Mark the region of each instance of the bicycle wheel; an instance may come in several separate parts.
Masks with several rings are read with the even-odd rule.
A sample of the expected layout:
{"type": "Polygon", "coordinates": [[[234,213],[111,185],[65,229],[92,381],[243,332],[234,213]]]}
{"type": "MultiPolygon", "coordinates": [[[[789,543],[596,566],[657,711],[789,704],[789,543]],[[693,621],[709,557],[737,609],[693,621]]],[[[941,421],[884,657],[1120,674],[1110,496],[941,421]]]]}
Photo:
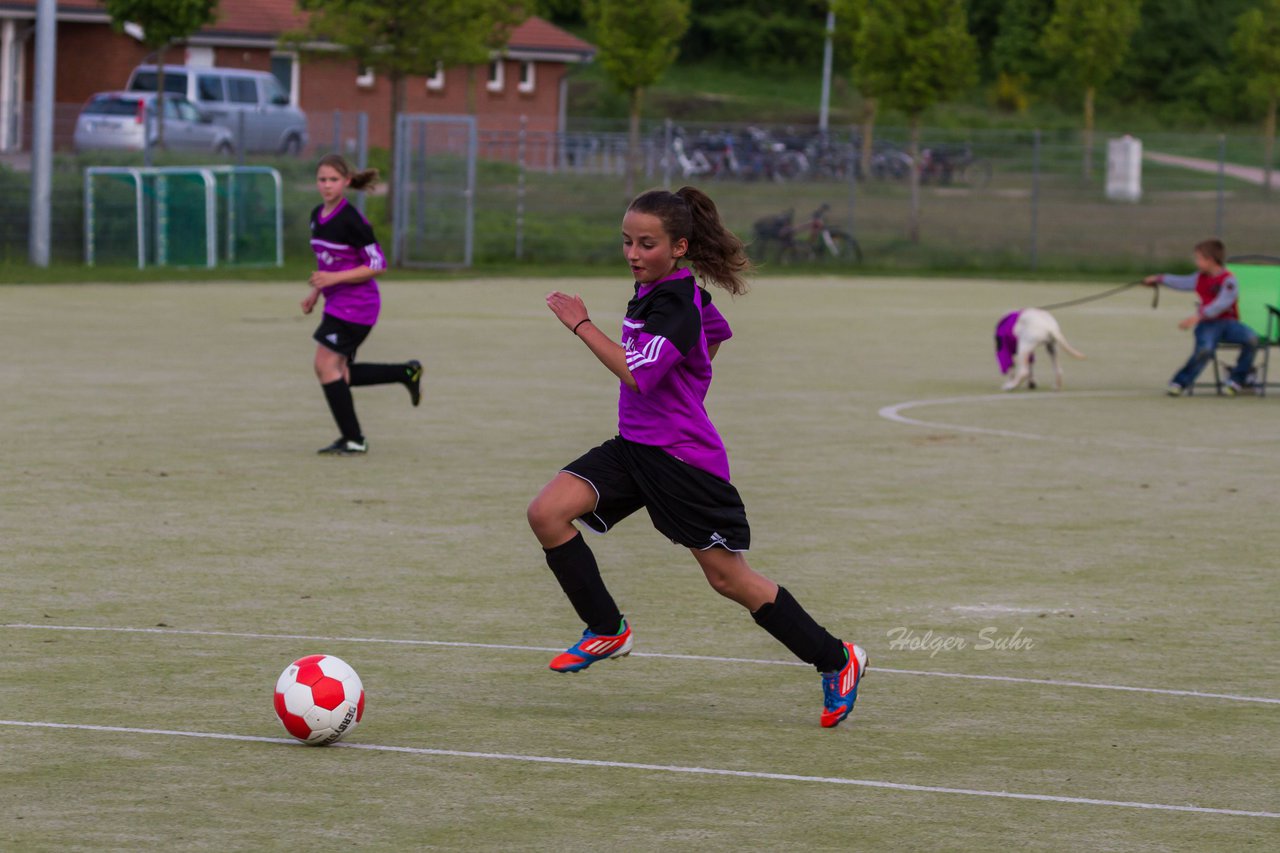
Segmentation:
{"type": "Polygon", "coordinates": [[[828,256],[839,261],[847,261],[855,263],[861,263],[863,259],[862,251],[856,239],[850,234],[844,231],[836,229],[823,231],[821,243],[825,250],[824,257],[828,256]]]}
{"type": "Polygon", "coordinates": [[[914,164],[910,155],[904,152],[895,152],[891,157],[889,161],[890,177],[897,180],[906,180],[910,177],[914,164]]]}
{"type": "Polygon", "coordinates": [[[798,241],[790,235],[782,239],[778,255],[778,264],[787,265],[803,262],[809,251],[807,241],[798,241]]]}
{"type": "Polygon", "coordinates": [[[972,187],[980,189],[987,187],[992,179],[993,167],[989,160],[979,159],[966,164],[959,176],[961,181],[972,187]]]}

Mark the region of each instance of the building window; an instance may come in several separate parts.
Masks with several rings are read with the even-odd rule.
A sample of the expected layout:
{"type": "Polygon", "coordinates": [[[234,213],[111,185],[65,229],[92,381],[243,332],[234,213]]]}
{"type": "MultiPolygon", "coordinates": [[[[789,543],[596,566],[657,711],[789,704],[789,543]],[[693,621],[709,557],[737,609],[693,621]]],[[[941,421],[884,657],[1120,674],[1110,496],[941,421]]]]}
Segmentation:
{"type": "Polygon", "coordinates": [[[487,89],[491,92],[502,92],[504,85],[504,74],[503,61],[500,59],[496,59],[490,62],[487,89]]]}
{"type": "Polygon", "coordinates": [[[368,89],[373,87],[375,82],[375,74],[372,67],[366,67],[361,69],[356,78],[356,83],[357,87],[368,89]]]}
{"type": "Polygon", "coordinates": [[[534,62],[530,61],[523,61],[520,65],[520,77],[518,85],[518,91],[525,93],[532,93],[535,88],[536,75],[534,62]]]}
{"type": "Polygon", "coordinates": [[[426,79],[426,89],[432,91],[440,91],[444,89],[445,83],[445,70],[442,62],[437,62],[434,74],[426,79]]]}
{"type": "Polygon", "coordinates": [[[280,84],[284,92],[288,95],[290,104],[297,105],[299,98],[299,82],[298,77],[297,54],[290,52],[278,52],[272,54],[270,60],[270,70],[280,84]]]}

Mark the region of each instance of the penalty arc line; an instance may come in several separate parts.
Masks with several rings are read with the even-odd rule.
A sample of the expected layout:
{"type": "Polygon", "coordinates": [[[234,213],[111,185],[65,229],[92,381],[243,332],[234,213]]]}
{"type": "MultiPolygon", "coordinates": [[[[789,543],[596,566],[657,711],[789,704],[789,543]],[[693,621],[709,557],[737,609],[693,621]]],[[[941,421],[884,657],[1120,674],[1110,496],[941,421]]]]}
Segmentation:
{"type": "MultiPolygon", "coordinates": [[[[561,757],[340,742],[329,747],[405,754],[614,769],[785,782],[796,782],[881,789],[910,792],[964,795],[981,797],[1095,806],[1274,819],[1280,818],[1280,812],[1256,811],[1198,806],[1154,803],[912,784],[873,780],[688,766],[561,757]]],[[[0,726],[194,738],[240,742],[300,745],[291,739],[224,733],[11,720],[0,720],[0,726]]]]}
{"type": "MultiPolygon", "coordinates": [[[[397,645],[557,653],[563,648],[436,640],[356,637],[217,631],[195,629],[41,625],[22,623],[0,624],[0,628],[7,629],[102,633],[125,633],[272,640],[303,640],[311,642],[326,642],[397,645]]],[[[876,667],[869,667],[868,672],[929,677],[1115,691],[1241,702],[1280,705],[1280,698],[1261,697],[1209,692],[1024,677],[876,667]]],[[[775,666],[808,667],[803,662],[655,652],[632,652],[631,657],[775,666]]]]}
{"type": "Polygon", "coordinates": [[[1275,458],[1273,453],[1224,448],[1154,444],[1147,442],[1098,439],[1084,437],[1060,436],[931,421],[910,417],[902,413],[910,409],[932,406],[978,403],[1013,402],[1028,400],[1051,400],[1067,398],[1092,398],[1148,396],[1124,391],[1096,391],[1092,392],[1058,392],[1052,396],[1008,393],[914,400],[881,407],[876,414],[887,420],[906,425],[958,432],[1037,441],[1046,441],[1106,447],[1127,450],[1139,449],[1193,453],[1208,453],[1255,458],[1275,458]]]}

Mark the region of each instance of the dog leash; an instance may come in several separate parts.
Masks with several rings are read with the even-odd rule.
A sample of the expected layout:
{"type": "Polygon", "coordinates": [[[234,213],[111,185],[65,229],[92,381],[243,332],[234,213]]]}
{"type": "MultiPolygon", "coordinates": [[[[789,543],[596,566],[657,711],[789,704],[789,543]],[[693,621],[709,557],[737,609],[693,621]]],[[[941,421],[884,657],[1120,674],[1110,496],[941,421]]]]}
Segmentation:
{"type": "MultiPolygon", "coordinates": [[[[1108,297],[1117,294],[1135,286],[1144,284],[1144,280],[1135,280],[1101,293],[1040,307],[1042,311],[1068,307],[1108,297]]],[[[1159,299],[1159,286],[1157,285],[1153,290],[1152,309],[1157,308],[1159,299]]]]}

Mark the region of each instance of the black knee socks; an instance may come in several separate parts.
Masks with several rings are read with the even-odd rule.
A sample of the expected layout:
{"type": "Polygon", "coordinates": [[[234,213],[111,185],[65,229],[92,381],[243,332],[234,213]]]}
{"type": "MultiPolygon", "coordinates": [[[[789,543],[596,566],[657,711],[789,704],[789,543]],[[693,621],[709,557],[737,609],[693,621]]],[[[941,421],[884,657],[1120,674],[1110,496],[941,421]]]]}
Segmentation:
{"type": "Polygon", "coordinates": [[[332,382],[323,384],[322,389],[337,425],[341,432],[344,439],[357,442],[363,442],[363,437],[355,411],[353,399],[347,382],[341,378],[332,382]]]}
{"type": "Polygon", "coordinates": [[[604,635],[614,635],[618,633],[622,616],[601,578],[595,557],[579,531],[569,542],[550,549],[544,549],[547,563],[578,615],[593,633],[604,635]]]}
{"type": "Polygon", "coordinates": [[[408,364],[379,364],[358,363],[349,365],[350,387],[407,382],[408,377],[408,364]]]}
{"type": "Polygon", "coordinates": [[[819,672],[834,672],[843,668],[846,662],[846,656],[843,644],[813,619],[785,588],[779,586],[775,602],[765,604],[752,614],[753,619],[801,660],[815,666],[819,672]]]}

